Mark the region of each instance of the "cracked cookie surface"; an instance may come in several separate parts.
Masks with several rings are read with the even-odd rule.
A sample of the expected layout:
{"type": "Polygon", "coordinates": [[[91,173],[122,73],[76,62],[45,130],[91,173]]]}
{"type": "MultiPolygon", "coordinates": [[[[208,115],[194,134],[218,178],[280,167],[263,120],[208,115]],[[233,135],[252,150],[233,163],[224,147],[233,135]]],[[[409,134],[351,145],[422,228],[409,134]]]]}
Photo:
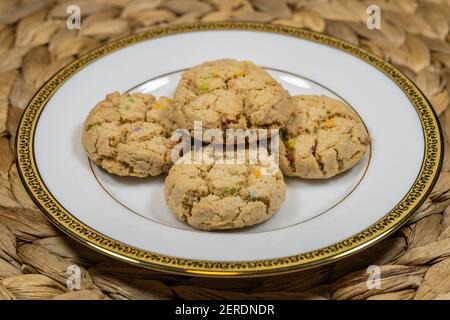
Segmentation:
{"type": "MultiPolygon", "coordinates": [[[[279,208],[285,197],[286,186],[281,171],[277,168],[269,173],[264,170],[271,168],[274,163],[270,161],[261,161],[249,163],[247,156],[245,159],[247,164],[226,164],[213,157],[209,162],[189,163],[178,161],[172,166],[165,181],[165,199],[170,209],[179,220],[186,222],[197,229],[204,230],[235,229],[257,224],[270,218],[279,208]]],[[[192,157],[192,152],[187,154],[180,160],[192,157]]]]}
{"type": "Polygon", "coordinates": [[[351,108],[341,101],[322,96],[293,96],[292,100],[294,108],[293,115],[283,132],[282,143],[280,143],[280,167],[285,175],[311,179],[325,179],[330,178],[349,169],[358,163],[366,152],[370,142],[369,136],[360,118],[355,114],[351,108]]]}
{"type": "Polygon", "coordinates": [[[201,121],[204,129],[217,129],[238,128],[243,129],[260,127],[269,128],[279,128],[286,125],[292,110],[288,92],[263,69],[250,62],[225,59],[204,63],[184,72],[174,95],[175,119],[178,127],[191,130],[195,121],[201,121]]]}
{"type": "Polygon", "coordinates": [[[157,100],[151,95],[139,93],[119,95],[118,91],[107,95],[105,100],[100,101],[90,112],[83,124],[82,143],[90,159],[108,172],[122,176],[134,176],[138,177],[155,176],[168,171],[172,164],[170,156],[170,152],[174,144],[170,139],[171,131],[173,125],[168,114],[171,107],[171,99],[163,97],[157,100]]]}

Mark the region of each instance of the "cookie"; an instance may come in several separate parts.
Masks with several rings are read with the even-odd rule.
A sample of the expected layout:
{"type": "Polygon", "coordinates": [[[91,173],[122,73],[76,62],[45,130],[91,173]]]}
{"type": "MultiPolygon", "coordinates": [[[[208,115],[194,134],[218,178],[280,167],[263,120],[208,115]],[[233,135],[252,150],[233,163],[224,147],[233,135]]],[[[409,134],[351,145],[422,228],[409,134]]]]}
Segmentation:
{"type": "Polygon", "coordinates": [[[296,96],[292,98],[294,109],[293,116],[284,130],[280,145],[280,166],[284,175],[310,179],[325,179],[330,178],[351,168],[359,162],[368,148],[370,141],[368,133],[360,118],[355,114],[351,108],[341,101],[321,96],[296,96]]]}
{"type": "Polygon", "coordinates": [[[174,144],[170,138],[172,123],[165,118],[171,105],[170,99],[163,97],[156,101],[155,96],[139,93],[121,95],[117,92],[107,95],[105,100],[98,103],[90,112],[83,124],[82,143],[90,159],[108,172],[122,176],[134,176],[138,177],[155,176],[168,171],[172,164],[170,156],[170,152],[174,144]]]}
{"type": "Polygon", "coordinates": [[[200,230],[209,230],[232,229],[255,225],[270,218],[279,208],[285,197],[286,186],[279,168],[269,172],[268,170],[274,163],[270,161],[248,161],[248,155],[246,161],[239,164],[227,164],[214,157],[210,158],[211,161],[195,163],[181,161],[187,158],[192,160],[192,152],[175,163],[170,170],[165,182],[165,198],[168,206],[177,218],[200,230]]]}
{"type": "Polygon", "coordinates": [[[178,127],[193,130],[194,121],[201,121],[203,129],[217,129],[224,130],[228,128],[237,128],[244,129],[261,127],[266,128],[280,128],[286,125],[292,110],[288,92],[263,69],[250,62],[244,62],[228,59],[224,59],[205,63],[194,67],[188,71],[184,72],[174,95],[175,121],[178,127]]]}

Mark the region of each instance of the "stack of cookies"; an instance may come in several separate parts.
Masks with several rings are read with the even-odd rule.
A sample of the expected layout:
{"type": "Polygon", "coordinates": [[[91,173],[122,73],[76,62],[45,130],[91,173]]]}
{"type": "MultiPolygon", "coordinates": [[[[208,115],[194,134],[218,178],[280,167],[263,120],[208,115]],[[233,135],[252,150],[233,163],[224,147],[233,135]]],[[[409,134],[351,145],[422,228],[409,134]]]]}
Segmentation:
{"type": "Polygon", "coordinates": [[[139,93],[121,95],[117,92],[107,95],[105,100],[98,103],[89,114],[83,126],[82,142],[91,160],[110,173],[122,176],[147,177],[167,173],[165,184],[165,196],[167,204],[176,217],[197,229],[206,230],[231,229],[254,225],[270,218],[280,207],[285,197],[286,188],[283,175],[307,179],[328,179],[353,167],[366,152],[370,139],[361,119],[344,102],[321,96],[292,96],[263,69],[250,62],[224,59],[198,65],[184,72],[175,92],[173,99],[165,97],[156,98],[152,95],[139,93]],[[250,139],[251,133],[264,131],[264,139],[268,130],[277,133],[276,137],[271,133],[269,143],[261,143],[261,136],[256,135],[257,139],[250,139]],[[230,132],[244,132],[247,139],[239,141],[217,137],[228,137],[230,132]],[[196,137],[195,130],[199,122],[204,132],[214,132],[196,137]],[[181,142],[180,132],[190,136],[181,142]],[[256,158],[251,151],[256,147],[256,158]],[[183,142],[183,148],[177,148],[183,142]]]}

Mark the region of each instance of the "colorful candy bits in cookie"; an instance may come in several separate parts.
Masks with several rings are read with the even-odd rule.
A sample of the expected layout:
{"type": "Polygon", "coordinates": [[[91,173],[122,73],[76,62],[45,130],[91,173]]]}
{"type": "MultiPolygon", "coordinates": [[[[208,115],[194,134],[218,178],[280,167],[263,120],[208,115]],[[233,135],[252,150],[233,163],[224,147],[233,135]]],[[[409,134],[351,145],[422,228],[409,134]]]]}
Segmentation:
{"type": "MultiPolygon", "coordinates": [[[[253,225],[261,222],[269,218],[277,211],[284,200],[286,187],[280,170],[275,171],[271,174],[265,175],[260,174],[261,163],[251,164],[248,157],[244,157],[243,163],[227,164],[220,162],[214,155],[212,163],[194,163],[187,161],[196,157],[192,152],[183,157],[183,161],[176,162],[170,170],[165,182],[165,196],[167,204],[177,218],[188,223],[196,229],[207,230],[234,229],[253,225]]],[[[269,163],[264,165],[269,167],[269,163]]]]}
{"type": "Polygon", "coordinates": [[[151,95],[139,93],[121,95],[117,92],[107,95],[105,100],[100,101],[91,111],[85,120],[82,138],[82,143],[90,159],[110,173],[122,176],[135,176],[140,177],[155,176],[168,171],[172,164],[170,157],[170,152],[174,144],[170,139],[171,132],[167,128],[163,118],[159,119],[155,117],[148,120],[147,116],[155,102],[155,98],[151,95]]]}
{"type": "Polygon", "coordinates": [[[251,63],[227,59],[223,59],[198,65],[184,72],[174,95],[174,105],[175,109],[174,118],[178,127],[193,131],[195,121],[201,122],[204,129],[214,129],[225,130],[229,128],[247,129],[252,128],[279,128],[286,125],[291,114],[292,108],[289,93],[263,69],[251,63]]]}
{"type": "Polygon", "coordinates": [[[341,101],[321,96],[296,96],[292,98],[294,109],[293,116],[286,127],[282,140],[280,152],[280,165],[284,175],[310,179],[324,179],[332,177],[351,168],[358,163],[365,153],[369,144],[369,136],[360,118],[355,114],[351,108],[341,101]]]}

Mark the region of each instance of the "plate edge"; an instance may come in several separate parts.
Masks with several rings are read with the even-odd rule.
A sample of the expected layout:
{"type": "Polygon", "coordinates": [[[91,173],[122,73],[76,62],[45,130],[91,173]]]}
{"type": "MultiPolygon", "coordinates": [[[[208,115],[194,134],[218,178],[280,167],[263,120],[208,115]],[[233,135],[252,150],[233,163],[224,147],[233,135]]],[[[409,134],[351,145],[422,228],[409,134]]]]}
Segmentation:
{"type": "Polygon", "coordinates": [[[47,215],[54,224],[68,235],[98,251],[121,260],[149,268],[173,273],[203,276],[252,276],[277,274],[306,269],[333,262],[356,253],[388,236],[406,222],[428,196],[437,180],[443,161],[443,136],[437,117],[428,100],[412,81],[395,67],[363,49],[330,36],[297,28],[262,23],[244,22],[212,22],[208,23],[191,23],[159,28],[149,31],[125,37],[104,45],[85,54],[61,69],[40,88],[30,101],[22,116],[16,133],[15,154],[19,175],[27,191],[40,209],[47,215]],[[418,113],[425,135],[425,155],[418,177],[405,197],[389,212],[378,221],[359,233],[330,246],[298,255],[281,258],[254,261],[228,262],[185,259],[157,254],[129,246],[101,234],[79,221],[60,205],[45,186],[36,167],[33,150],[34,131],[41,112],[48,100],[64,81],[89,63],[116,50],[142,41],[179,33],[210,30],[234,30],[267,32],[291,36],[330,46],[358,57],[378,69],[393,80],[408,97],[418,113]],[[429,115],[420,114],[417,104],[426,109],[421,111],[429,115]],[[427,124],[422,117],[428,117],[427,124]]]}

